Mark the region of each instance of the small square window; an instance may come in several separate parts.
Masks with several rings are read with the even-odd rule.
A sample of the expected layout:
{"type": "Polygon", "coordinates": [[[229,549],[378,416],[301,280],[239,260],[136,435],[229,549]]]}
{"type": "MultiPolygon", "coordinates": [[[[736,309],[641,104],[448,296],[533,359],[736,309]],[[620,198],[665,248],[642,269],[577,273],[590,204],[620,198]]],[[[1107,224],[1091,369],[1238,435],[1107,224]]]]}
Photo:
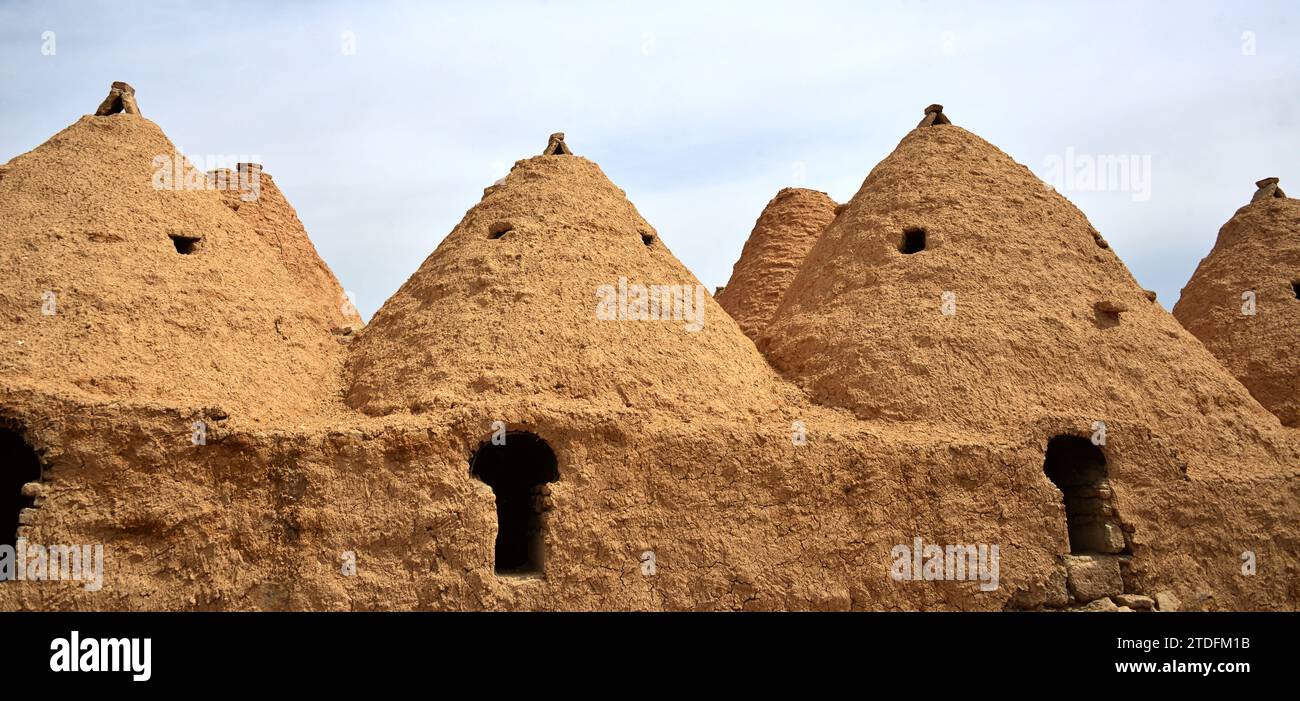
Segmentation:
{"type": "Polygon", "coordinates": [[[917,228],[913,228],[904,231],[899,247],[900,252],[907,254],[913,254],[925,250],[927,242],[927,233],[925,229],[917,228]]]}

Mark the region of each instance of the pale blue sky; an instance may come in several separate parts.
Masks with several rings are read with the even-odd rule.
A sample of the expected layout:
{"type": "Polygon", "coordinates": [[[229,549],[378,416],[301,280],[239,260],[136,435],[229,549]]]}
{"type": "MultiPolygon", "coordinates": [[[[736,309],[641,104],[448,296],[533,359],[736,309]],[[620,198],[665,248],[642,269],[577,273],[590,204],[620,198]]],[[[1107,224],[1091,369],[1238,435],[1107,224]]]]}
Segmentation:
{"type": "Polygon", "coordinates": [[[135,85],[143,112],[190,154],[257,154],[300,213],[318,249],[368,317],[411,273],[514,160],[539,153],[551,131],[565,131],[575,152],[593,159],[622,187],[678,257],[710,288],[724,284],[759,211],[779,188],[798,183],[845,201],[933,101],[942,103],[955,123],[980,134],[1044,177],[1053,155],[1149,155],[1150,199],[1135,202],[1134,191],[1066,190],[1140,280],[1169,308],[1224,221],[1248,200],[1259,177],[1280,176],[1284,187],[1300,193],[1300,4],[1291,2],[1029,3],[865,2],[747,3],[658,2],[380,3],[0,2],[0,162],[31,149],[96,106],[113,79],[135,85]],[[41,53],[45,31],[55,32],[55,55],[41,53]],[[343,52],[345,31],[355,37],[355,55],[343,52]]]}

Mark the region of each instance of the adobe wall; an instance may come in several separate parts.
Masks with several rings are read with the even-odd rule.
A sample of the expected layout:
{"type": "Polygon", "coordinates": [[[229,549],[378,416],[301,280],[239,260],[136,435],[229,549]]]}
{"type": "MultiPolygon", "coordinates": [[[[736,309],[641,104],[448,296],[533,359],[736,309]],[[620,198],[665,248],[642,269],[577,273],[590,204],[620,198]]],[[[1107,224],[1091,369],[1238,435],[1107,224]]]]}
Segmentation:
{"type": "MultiPolygon", "coordinates": [[[[44,493],[25,536],[34,543],[105,543],[105,587],[93,594],[74,583],[1,583],[0,609],[461,610],[1005,609],[1065,606],[1066,535],[1061,498],[1042,470],[1046,440],[1064,429],[1047,420],[1018,442],[849,421],[833,411],[803,410],[809,444],[792,446],[789,422],[744,426],[670,416],[618,415],[483,405],[449,412],[280,431],[240,429],[237,416],[214,424],[203,447],[189,444],[192,415],[159,406],[71,405],[50,397],[3,392],[0,408],[28,426],[27,436],[48,462],[44,493]],[[504,579],[493,574],[495,515],[491,490],[470,476],[467,460],[501,414],[547,440],[559,459],[560,480],[551,486],[546,579],[504,579]],[[983,593],[973,581],[899,582],[890,579],[891,548],[920,536],[927,543],[999,544],[999,588],[983,593]],[[654,550],[657,574],[643,577],[638,555],[654,550]],[[343,551],[357,553],[356,575],[340,572],[343,551]]],[[[1300,513],[1300,483],[1295,474],[1237,480],[1183,473],[1177,454],[1146,441],[1139,427],[1115,427],[1106,449],[1115,504],[1131,532],[1133,557],[1126,590],[1149,594],[1171,589],[1190,607],[1294,609],[1300,596],[1294,514],[1300,513]],[[1253,578],[1240,575],[1240,552],[1254,549],[1260,568],[1253,578]]]]}

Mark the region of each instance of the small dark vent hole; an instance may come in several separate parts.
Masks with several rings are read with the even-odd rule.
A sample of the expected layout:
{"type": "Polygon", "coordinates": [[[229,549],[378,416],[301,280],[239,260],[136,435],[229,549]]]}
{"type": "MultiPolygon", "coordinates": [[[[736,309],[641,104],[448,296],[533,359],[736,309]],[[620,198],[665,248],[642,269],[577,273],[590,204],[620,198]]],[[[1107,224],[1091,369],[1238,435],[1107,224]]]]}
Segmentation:
{"type": "Polygon", "coordinates": [[[925,230],[917,228],[905,230],[899,248],[900,252],[907,254],[913,254],[922,251],[926,249],[927,235],[925,230]]]}
{"type": "Polygon", "coordinates": [[[489,238],[494,240],[502,238],[506,234],[514,230],[510,223],[496,223],[491,226],[489,230],[489,238]]]}
{"type": "Polygon", "coordinates": [[[643,232],[640,234],[643,244],[648,247],[654,243],[655,238],[653,234],[643,232]]]}
{"type": "Polygon", "coordinates": [[[1300,280],[1296,280],[1291,283],[1294,295],[1295,295],[1296,299],[1300,299],[1300,280]]]}
{"type": "Polygon", "coordinates": [[[170,237],[177,252],[184,255],[191,254],[198,250],[202,238],[172,234],[170,237]]]}

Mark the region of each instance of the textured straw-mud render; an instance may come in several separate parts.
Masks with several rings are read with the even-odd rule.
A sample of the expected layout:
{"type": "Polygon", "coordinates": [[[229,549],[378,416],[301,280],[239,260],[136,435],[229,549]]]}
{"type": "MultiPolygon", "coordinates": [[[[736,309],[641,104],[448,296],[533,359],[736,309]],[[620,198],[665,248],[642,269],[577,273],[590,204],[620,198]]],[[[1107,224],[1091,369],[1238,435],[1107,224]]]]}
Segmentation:
{"type": "Polygon", "coordinates": [[[747,336],[754,340],[769,323],[786,290],[821,232],[835,217],[836,203],[823,192],[800,188],[783,188],[765,207],[747,240],[725,288],[717,297],[719,304],[735,319],[747,336]]]}
{"type": "Polygon", "coordinates": [[[1067,433],[1103,420],[1117,446],[1143,432],[1177,456],[1177,467],[1194,476],[1274,475],[1297,466],[1294,440],[1189,332],[1147,295],[1078,209],[993,145],[955,125],[914,129],[867,178],[857,194],[817,241],[760,342],[773,364],[824,404],[850,409],[860,418],[919,424],[938,423],[1015,438],[1044,421],[1067,433]],[[927,248],[911,255],[899,251],[900,240],[907,229],[925,229],[927,248]],[[952,314],[943,314],[944,292],[950,292],[952,314]]]}
{"type": "Polygon", "coordinates": [[[950,125],[908,136],[815,246],[765,337],[776,365],[810,392],[777,374],[721,307],[706,297],[704,328],[691,332],[682,321],[601,321],[594,313],[599,285],[696,283],[596,164],[571,154],[524,159],[476,205],[363,331],[339,334],[351,321],[334,305],[338,291],[279,196],[235,213],[221,194],[154,192],[149,159],[172,148],[156,127],[133,114],[85,119],[6,167],[0,185],[5,271],[0,413],[42,455],[42,493],[21,534],[35,543],[105,543],[105,586],[95,594],[74,583],[0,582],[2,609],[672,609],[1001,609],[1071,607],[1063,556],[1069,551],[1061,492],[1043,474],[1046,442],[1059,433],[1087,435],[1095,419],[1110,424],[1106,454],[1115,500],[1132,545],[1123,588],[1132,593],[1172,592],[1195,608],[1295,608],[1300,596],[1295,519],[1300,510],[1295,441],[1171,317],[1149,302],[1075,209],[994,148],[950,125]],[[545,495],[545,575],[525,579],[494,574],[495,495],[469,472],[469,461],[496,421],[541,436],[556,453],[560,476],[545,495]],[[1000,587],[985,593],[972,581],[901,582],[890,579],[891,548],[917,537],[928,543],[988,543],[1001,547],[1000,587]],[[931,249],[896,260],[898,226],[929,226],[931,249]],[[186,259],[166,239],[172,229],[202,232],[206,248],[186,259]],[[1097,297],[1128,305],[1117,327],[1099,328],[1092,314],[1097,297]],[[191,445],[191,422],[212,404],[223,408],[202,445],[191,445]],[[45,288],[63,291],[54,318],[38,312],[45,288]],[[939,315],[940,291],[959,291],[957,316],[939,315]],[[1239,555],[1248,548],[1259,556],[1258,575],[1242,576],[1239,555]],[[643,576],[639,556],[653,550],[658,573],[643,576]],[[340,570],[344,552],[356,553],[355,577],[340,570]],[[791,440],[796,420],[807,430],[806,445],[791,440]]]}
{"type": "Polygon", "coordinates": [[[1267,197],[1244,206],[1221,228],[1215,247],[1200,264],[1185,288],[1173,313],[1237,377],[1260,403],[1277,415],[1284,425],[1300,429],[1300,291],[1300,199],[1267,197]],[[1244,313],[1245,293],[1253,293],[1253,314],[1244,313]]]}
{"type": "Polygon", "coordinates": [[[406,410],[416,413],[459,404],[473,397],[527,398],[608,410],[627,408],[745,420],[745,416],[786,404],[797,392],[781,382],[728,315],[700,288],[704,325],[693,332],[684,321],[603,320],[597,317],[598,288],[621,284],[687,286],[694,296],[699,281],[673,256],[624,195],[595,164],[579,156],[540,156],[518,162],[502,183],[493,186],[398,292],[383,305],[357,340],[349,360],[349,404],[371,415],[406,410]]]}
{"type": "MultiPolygon", "coordinates": [[[[322,414],[335,404],[343,347],[331,337],[331,329],[348,322],[340,310],[338,285],[302,232],[282,223],[270,231],[248,225],[217,190],[202,188],[205,176],[187,166],[190,183],[173,182],[170,189],[155,189],[156,158],[175,159],[176,149],[155,124],[138,115],[86,116],[33,151],[9,161],[0,177],[0,266],[0,320],[6,332],[0,375],[7,387],[29,387],[90,401],[149,401],[186,409],[213,408],[246,422],[284,420],[295,414],[322,414]],[[198,249],[188,255],[178,254],[170,236],[199,237],[198,249]],[[44,293],[54,293],[55,315],[41,313],[44,293]],[[321,273],[309,278],[300,271],[316,267],[321,273]]],[[[278,206],[297,219],[268,181],[269,205],[247,204],[245,211],[278,206]]]]}

